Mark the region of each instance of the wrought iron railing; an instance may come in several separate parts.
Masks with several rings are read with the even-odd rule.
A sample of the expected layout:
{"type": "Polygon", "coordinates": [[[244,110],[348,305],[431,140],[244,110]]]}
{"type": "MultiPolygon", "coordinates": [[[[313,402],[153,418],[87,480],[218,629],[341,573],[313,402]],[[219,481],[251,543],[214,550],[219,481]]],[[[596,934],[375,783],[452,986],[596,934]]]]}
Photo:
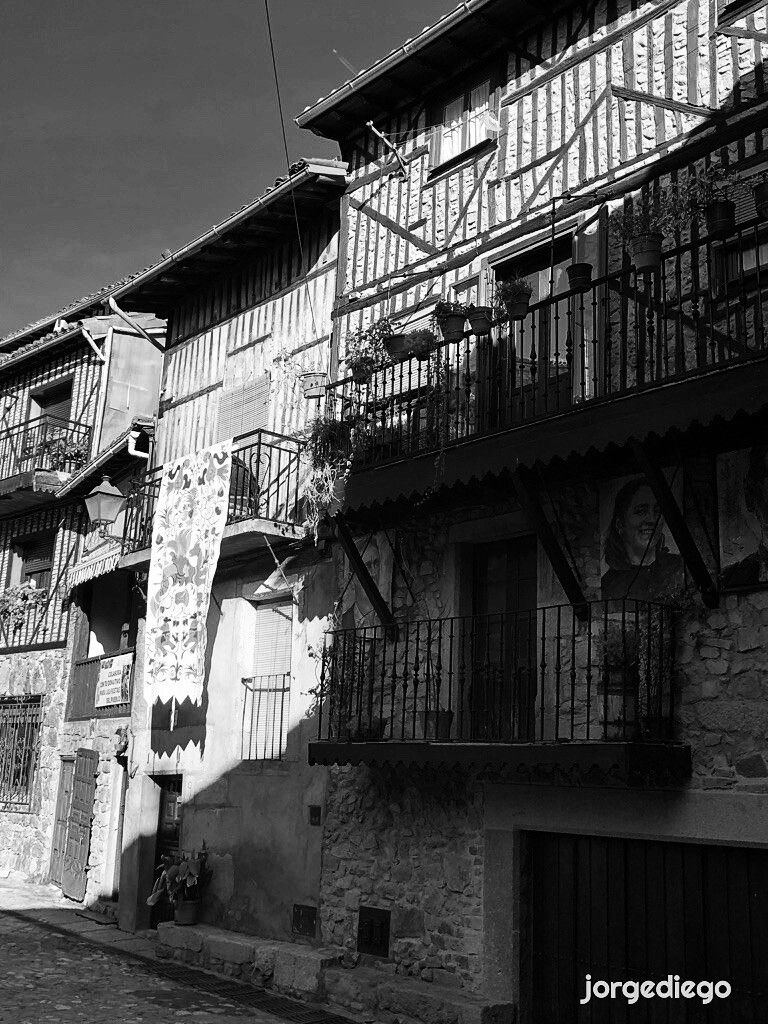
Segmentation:
{"type": "Polygon", "coordinates": [[[65,716],[65,721],[120,717],[130,715],[133,683],[133,664],[130,668],[130,674],[126,680],[127,688],[126,700],[103,707],[96,707],[97,688],[103,660],[123,655],[134,655],[133,647],[110,654],[98,655],[74,662],[70,676],[65,716]]]}
{"type": "Polygon", "coordinates": [[[35,771],[37,765],[42,717],[42,697],[0,698],[0,808],[22,810],[28,808],[31,802],[35,771]]]}
{"type": "Polygon", "coordinates": [[[285,749],[287,735],[290,692],[290,673],[243,678],[244,697],[241,736],[241,760],[280,760],[285,749]]]}
{"type": "Polygon", "coordinates": [[[54,590],[45,593],[45,597],[43,603],[31,605],[26,609],[6,611],[0,614],[0,652],[54,646],[65,643],[69,616],[68,609],[54,590]]]}
{"type": "Polygon", "coordinates": [[[377,626],[329,632],[322,662],[318,737],[320,741],[525,743],[671,740],[673,720],[673,611],[668,606],[628,599],[591,602],[575,612],[571,605],[550,606],[523,613],[443,618],[399,623],[396,628],[377,626]]]}
{"type": "Polygon", "coordinates": [[[91,427],[50,415],[43,415],[0,433],[0,479],[6,479],[21,473],[36,470],[49,471],[74,472],[87,461],[90,451],[91,427]]]}
{"type": "MultiPolygon", "coordinates": [[[[298,518],[300,487],[300,447],[295,438],[263,430],[259,430],[234,439],[227,523],[233,523],[250,519],[263,519],[285,525],[295,524],[298,518]]],[[[162,476],[162,466],[149,472],[139,486],[128,497],[123,538],[123,553],[129,553],[151,547],[152,524],[159,495],[162,476]]]]}
{"type": "Polygon", "coordinates": [[[765,355],[768,314],[768,226],[753,222],[725,241],[702,240],[665,251],[659,273],[639,273],[630,267],[594,280],[586,291],[568,291],[532,304],[524,320],[498,322],[486,335],[465,335],[460,341],[442,344],[422,360],[411,358],[377,372],[367,384],[345,379],[327,389],[328,415],[362,426],[365,443],[356,452],[357,466],[371,465],[430,451],[529,422],[575,411],[589,403],[603,402],[765,355]]]}

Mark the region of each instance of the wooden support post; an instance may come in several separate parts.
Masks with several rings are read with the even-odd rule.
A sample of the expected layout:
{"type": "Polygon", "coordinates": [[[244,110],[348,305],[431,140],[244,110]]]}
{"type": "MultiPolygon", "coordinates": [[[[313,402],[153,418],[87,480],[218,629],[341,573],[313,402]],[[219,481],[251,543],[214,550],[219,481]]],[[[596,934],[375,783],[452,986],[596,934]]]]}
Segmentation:
{"type": "Polygon", "coordinates": [[[348,525],[343,515],[337,514],[334,519],[339,541],[373,608],[382,625],[391,628],[396,628],[396,623],[393,615],[370,573],[356,545],[348,525]]]}
{"type": "Polygon", "coordinates": [[[631,441],[630,446],[636,461],[655,497],[670,533],[675,541],[686,565],[700,590],[705,604],[713,608],[718,606],[719,598],[716,584],[706,565],[673,494],[670,486],[662,470],[651,458],[643,445],[636,441],[631,441]]]}
{"type": "Polygon", "coordinates": [[[570,563],[547,518],[539,497],[535,476],[529,468],[520,466],[513,475],[514,487],[519,501],[528,519],[548,557],[569,601],[573,605],[575,614],[583,621],[588,615],[588,604],[582,588],[570,563]]]}

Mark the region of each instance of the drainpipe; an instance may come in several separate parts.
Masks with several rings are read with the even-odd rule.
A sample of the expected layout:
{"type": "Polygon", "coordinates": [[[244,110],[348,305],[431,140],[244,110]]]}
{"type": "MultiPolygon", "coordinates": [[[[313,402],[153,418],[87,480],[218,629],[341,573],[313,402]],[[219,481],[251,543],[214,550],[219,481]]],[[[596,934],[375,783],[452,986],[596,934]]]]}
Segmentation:
{"type": "Polygon", "coordinates": [[[131,431],[128,438],[127,451],[129,455],[149,461],[149,452],[140,451],[136,449],[136,443],[140,435],[140,431],[131,431]]]}
{"type": "Polygon", "coordinates": [[[115,313],[133,330],[137,332],[147,341],[161,352],[165,351],[164,346],[154,338],[149,335],[140,325],[133,321],[129,315],[118,306],[113,296],[109,296],[108,302],[110,309],[115,313]]]}

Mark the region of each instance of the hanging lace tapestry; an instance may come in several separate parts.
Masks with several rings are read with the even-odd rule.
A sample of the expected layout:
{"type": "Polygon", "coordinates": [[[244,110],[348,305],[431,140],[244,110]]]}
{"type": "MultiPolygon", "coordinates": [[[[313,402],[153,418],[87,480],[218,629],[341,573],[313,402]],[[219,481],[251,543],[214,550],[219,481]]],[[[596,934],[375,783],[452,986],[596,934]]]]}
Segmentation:
{"type": "Polygon", "coordinates": [[[202,700],[206,646],[206,623],[212,585],[227,517],[232,458],[230,441],[196,452],[165,466],[153,523],[151,559],[148,577],[145,655],[145,688],[149,707],[156,700],[182,702],[186,697],[198,705],[202,700]]]}

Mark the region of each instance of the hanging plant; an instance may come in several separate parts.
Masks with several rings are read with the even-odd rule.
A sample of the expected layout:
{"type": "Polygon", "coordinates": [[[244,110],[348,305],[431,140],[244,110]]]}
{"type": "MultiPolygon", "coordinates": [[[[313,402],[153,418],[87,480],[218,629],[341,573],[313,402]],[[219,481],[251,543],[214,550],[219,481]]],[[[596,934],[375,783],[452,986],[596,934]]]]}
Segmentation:
{"type": "Polygon", "coordinates": [[[690,188],[677,186],[656,187],[650,195],[640,199],[620,213],[614,214],[612,222],[627,249],[638,272],[658,270],[661,264],[664,238],[683,228],[690,226],[692,211],[690,188]]]}
{"type": "Polygon", "coordinates": [[[37,587],[33,578],[6,588],[0,595],[0,617],[10,622],[14,630],[20,629],[26,620],[29,613],[35,609],[44,607],[48,599],[48,591],[37,587]]]}
{"type": "Polygon", "coordinates": [[[303,455],[308,465],[308,475],[305,491],[307,506],[307,528],[313,533],[316,544],[320,541],[324,524],[343,504],[347,481],[351,470],[356,448],[361,442],[361,432],[355,423],[326,416],[317,416],[309,425],[300,438],[303,443],[303,455]]]}
{"type": "Polygon", "coordinates": [[[743,187],[734,172],[721,164],[712,164],[703,171],[690,176],[687,186],[687,198],[692,215],[699,218],[709,235],[717,238],[726,237],[734,233],[736,228],[736,206],[731,196],[743,187]]]}
{"type": "Polygon", "coordinates": [[[474,334],[489,334],[493,320],[493,310],[492,306],[486,305],[477,305],[471,304],[467,310],[467,319],[474,334]]]}
{"type": "Polygon", "coordinates": [[[467,316],[467,307],[461,303],[442,299],[436,303],[433,313],[434,321],[441,332],[444,342],[454,342],[460,340],[464,333],[464,326],[467,316]]]}
{"type": "Polygon", "coordinates": [[[423,361],[428,359],[437,346],[438,340],[434,331],[424,328],[412,332],[406,336],[409,355],[423,361]]]}
{"type": "Polygon", "coordinates": [[[386,366],[390,362],[385,343],[394,333],[392,322],[387,318],[382,318],[374,324],[364,329],[359,330],[347,338],[345,348],[347,366],[354,380],[360,384],[369,381],[374,373],[386,366]]]}

